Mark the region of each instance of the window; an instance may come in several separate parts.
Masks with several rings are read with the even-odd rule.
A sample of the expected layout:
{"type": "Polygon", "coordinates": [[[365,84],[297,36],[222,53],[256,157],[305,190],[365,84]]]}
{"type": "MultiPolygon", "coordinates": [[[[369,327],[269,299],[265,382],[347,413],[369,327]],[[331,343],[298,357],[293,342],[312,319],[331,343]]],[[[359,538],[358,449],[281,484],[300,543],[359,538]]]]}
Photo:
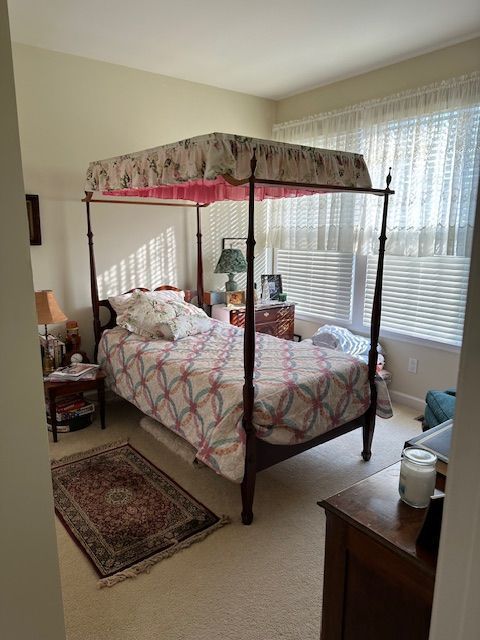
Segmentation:
{"type": "MultiPolygon", "coordinates": [[[[394,195],[390,200],[387,234],[388,238],[383,285],[382,329],[401,335],[455,345],[461,344],[468,278],[470,246],[473,228],[480,159],[480,73],[467,76],[337,112],[315,116],[304,121],[275,126],[275,137],[283,141],[359,152],[364,154],[375,186],[384,184],[386,170],[392,165],[394,195]]],[[[274,271],[282,275],[289,298],[296,303],[300,316],[321,321],[335,322],[365,333],[369,326],[376,271],[379,232],[383,201],[372,196],[344,196],[312,197],[270,206],[268,220],[270,245],[274,250],[274,271]]]]}
{"type": "Polygon", "coordinates": [[[353,254],[315,251],[298,251],[276,250],[275,272],[282,274],[282,284],[290,299],[296,303],[296,312],[308,316],[319,317],[351,323],[352,318],[354,260],[353,254]]]}
{"type": "MultiPolygon", "coordinates": [[[[400,334],[441,341],[448,344],[461,345],[470,260],[464,257],[446,256],[425,258],[386,256],[384,267],[384,276],[382,302],[382,327],[400,334]]],[[[377,257],[368,257],[363,324],[369,326],[375,282],[377,263],[377,257]]]]}

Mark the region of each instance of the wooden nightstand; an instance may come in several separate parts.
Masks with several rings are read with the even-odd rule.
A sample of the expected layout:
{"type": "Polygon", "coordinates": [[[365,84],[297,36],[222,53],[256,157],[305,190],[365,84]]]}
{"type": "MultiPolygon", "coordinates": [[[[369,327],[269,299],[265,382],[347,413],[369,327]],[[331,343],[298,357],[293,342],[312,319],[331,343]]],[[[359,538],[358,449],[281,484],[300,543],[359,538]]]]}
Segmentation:
{"type": "Polygon", "coordinates": [[[67,395],[80,393],[93,390],[97,390],[100,412],[101,428],[105,430],[105,382],[106,374],[100,370],[96,373],[96,378],[86,380],[54,382],[44,381],[44,390],[46,399],[49,405],[50,416],[53,439],[54,443],[58,441],[56,413],[56,406],[57,398],[67,395]]]}
{"type": "MultiPolygon", "coordinates": [[[[279,338],[290,340],[294,340],[294,327],[295,307],[294,303],[288,302],[272,302],[265,304],[257,304],[255,310],[255,317],[256,331],[262,333],[266,333],[279,338]]],[[[233,308],[229,308],[224,305],[213,305],[212,310],[212,318],[226,322],[239,327],[244,327],[245,323],[245,307],[233,308]]]]}

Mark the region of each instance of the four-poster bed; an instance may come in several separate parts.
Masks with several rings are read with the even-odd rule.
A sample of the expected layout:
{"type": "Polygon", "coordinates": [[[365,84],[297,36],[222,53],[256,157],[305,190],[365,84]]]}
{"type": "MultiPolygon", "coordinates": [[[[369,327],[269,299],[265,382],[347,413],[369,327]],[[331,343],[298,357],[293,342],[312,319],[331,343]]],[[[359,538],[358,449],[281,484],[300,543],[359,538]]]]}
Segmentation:
{"type": "MultiPolygon", "coordinates": [[[[197,219],[197,296],[199,306],[203,306],[203,285],[201,208],[213,202],[224,200],[248,200],[247,275],[245,329],[243,335],[243,389],[241,401],[241,438],[244,451],[244,465],[241,482],[243,524],[251,524],[253,517],[253,499],[257,472],[359,427],[363,428],[363,460],[370,460],[377,405],[377,389],[375,381],[378,339],[380,327],[383,262],[386,238],[386,226],[391,177],[389,173],[385,190],[372,188],[367,168],[362,155],[215,133],[129,155],[91,163],[87,173],[86,197],[91,287],[96,354],[104,331],[115,326],[114,313],[107,324],[101,326],[100,309],[104,305],[112,311],[108,301],[99,301],[96,275],[91,214],[91,204],[105,202],[132,203],[128,198],[136,195],[144,199],[133,203],[195,207],[197,219]],[[379,241],[379,256],[371,324],[371,345],[367,369],[361,372],[359,363],[341,361],[341,374],[336,378],[331,366],[325,368],[328,389],[350,375],[355,380],[364,375],[367,389],[361,393],[350,380],[347,385],[353,406],[355,397],[361,410],[360,415],[347,414],[344,399],[340,416],[350,415],[349,419],[339,422],[338,415],[324,430],[297,434],[284,445],[280,439],[273,444],[267,439],[285,426],[274,422],[266,434],[262,433],[254,414],[262,400],[262,376],[261,365],[255,371],[255,358],[260,334],[255,335],[254,266],[254,202],[266,198],[290,197],[333,192],[344,192],[375,195],[383,198],[382,226],[379,241]],[[152,202],[147,198],[164,198],[190,202],[152,202]],[[94,192],[101,192],[106,198],[93,198],[94,192]]],[[[120,333],[116,331],[123,350],[130,346],[135,354],[143,351],[151,353],[153,348],[142,346],[140,337],[120,333]]],[[[292,363],[305,352],[295,352],[289,360],[290,372],[282,374],[291,393],[299,393],[294,380],[305,372],[297,371],[292,363]]],[[[108,361],[108,342],[115,332],[105,332],[104,349],[108,361]]],[[[267,348],[275,350],[275,344],[268,341],[279,339],[266,336],[267,348]]],[[[319,398],[310,399],[317,411],[321,411],[319,398]]],[[[332,358],[331,354],[321,353],[322,362],[332,358]]],[[[296,428],[294,417],[289,426],[290,432],[296,428]]],[[[240,338],[228,336],[229,344],[240,338]]],[[[176,345],[167,351],[182,350],[176,345]]],[[[212,335],[222,330],[214,327],[212,335]]],[[[157,354],[158,362],[163,361],[162,356],[157,354]]],[[[192,403],[191,412],[198,408],[192,403]]],[[[112,349],[118,351],[117,344],[112,349]]]]}

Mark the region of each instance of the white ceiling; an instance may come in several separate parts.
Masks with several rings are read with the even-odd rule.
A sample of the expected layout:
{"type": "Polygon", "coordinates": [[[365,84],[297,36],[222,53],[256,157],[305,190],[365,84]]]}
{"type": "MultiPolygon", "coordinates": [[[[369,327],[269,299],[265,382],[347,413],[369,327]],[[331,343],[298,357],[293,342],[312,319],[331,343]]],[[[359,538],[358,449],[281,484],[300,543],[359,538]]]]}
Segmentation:
{"type": "Polygon", "coordinates": [[[9,0],[12,39],[18,42],[118,64],[264,97],[276,99],[376,68],[476,36],[480,31],[480,4],[477,0],[294,0],[76,0],[9,0]]]}

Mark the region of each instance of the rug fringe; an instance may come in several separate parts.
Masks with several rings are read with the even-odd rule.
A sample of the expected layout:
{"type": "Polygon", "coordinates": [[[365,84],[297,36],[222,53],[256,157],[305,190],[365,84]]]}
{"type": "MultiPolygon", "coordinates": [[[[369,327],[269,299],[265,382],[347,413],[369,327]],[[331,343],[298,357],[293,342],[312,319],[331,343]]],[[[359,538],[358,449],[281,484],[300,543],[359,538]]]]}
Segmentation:
{"type": "Polygon", "coordinates": [[[201,541],[213,532],[231,522],[229,516],[223,515],[218,522],[207,529],[198,533],[191,537],[186,539],[179,544],[175,544],[168,548],[136,564],[132,567],[128,568],[113,575],[99,580],[97,584],[98,588],[110,587],[129,578],[135,578],[142,573],[148,573],[153,566],[162,560],[173,556],[176,552],[186,548],[197,542],[201,541]]]}
{"type": "Polygon", "coordinates": [[[86,451],[83,451],[68,455],[58,459],[51,459],[51,465],[52,469],[64,464],[74,462],[85,458],[91,455],[107,451],[129,444],[129,439],[124,439],[108,443],[95,447],[86,451]]]}

